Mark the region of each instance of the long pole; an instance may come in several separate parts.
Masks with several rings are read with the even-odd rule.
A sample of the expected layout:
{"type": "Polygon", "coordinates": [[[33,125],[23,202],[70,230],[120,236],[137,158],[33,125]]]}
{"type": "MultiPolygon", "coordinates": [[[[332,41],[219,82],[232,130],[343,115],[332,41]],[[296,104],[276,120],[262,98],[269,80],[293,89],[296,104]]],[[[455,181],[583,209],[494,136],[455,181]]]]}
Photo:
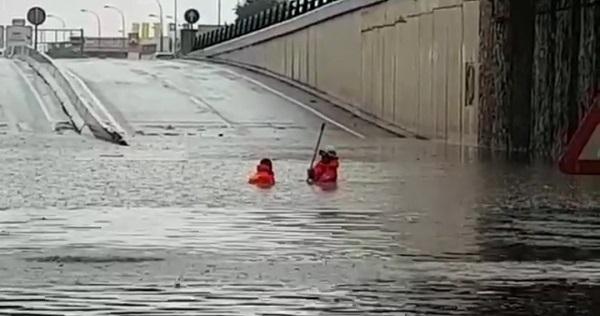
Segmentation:
{"type": "MultiPolygon", "coordinates": [[[[319,134],[316,146],[309,166],[309,170],[311,170],[316,160],[317,154],[318,153],[322,138],[325,128],[326,124],[324,123],[322,123],[319,134]]],[[[307,182],[312,185],[312,181],[310,173],[308,179],[307,177],[307,182]]]]}
{"type": "Polygon", "coordinates": [[[47,17],[49,18],[53,18],[61,22],[63,30],[64,29],[66,29],[66,21],[62,18],[58,16],[52,14],[48,14],[47,17]]]}
{"type": "Polygon", "coordinates": [[[174,44],[173,51],[174,55],[177,55],[178,34],[178,0],[174,0],[174,22],[175,26],[174,33],[174,44]]]}
{"type": "Polygon", "coordinates": [[[126,37],[126,21],[124,12],[120,9],[114,6],[109,5],[105,5],[105,8],[108,9],[112,9],[116,11],[120,14],[122,25],[122,29],[121,33],[123,34],[123,37],[126,37]]]}
{"type": "Polygon", "coordinates": [[[97,32],[99,39],[102,37],[102,31],[101,20],[98,14],[94,12],[92,12],[95,16],[97,20],[98,29],[97,32]]]}
{"type": "Polygon", "coordinates": [[[101,35],[101,28],[102,30],[101,24],[101,20],[99,16],[96,12],[90,10],[84,9],[82,9],[81,12],[88,13],[89,13],[95,16],[97,20],[98,31],[97,29],[98,36],[99,40],[102,36],[101,35]]]}
{"type": "Polygon", "coordinates": [[[312,168],[314,163],[316,160],[317,155],[320,145],[324,131],[326,124],[324,123],[322,123],[319,134],[316,146],[313,154],[309,168],[312,168]]]}
{"type": "MultiPolygon", "coordinates": [[[[112,9],[116,11],[120,14],[121,18],[122,26],[122,31],[123,38],[127,38],[126,29],[126,21],[124,12],[120,9],[114,6],[109,5],[105,5],[104,9],[105,8],[108,9],[112,9]]],[[[123,41],[123,46],[126,46],[126,41],[127,40],[123,41]]]]}
{"type": "Polygon", "coordinates": [[[218,24],[220,27],[221,23],[221,14],[222,4],[221,0],[218,0],[218,24]]]}
{"type": "Polygon", "coordinates": [[[156,0],[156,4],[157,3],[159,7],[160,21],[160,31],[159,33],[160,37],[159,42],[160,52],[163,52],[163,33],[164,26],[163,13],[163,8],[161,3],[160,0],[156,0]]]}
{"type": "Polygon", "coordinates": [[[36,23],[35,27],[35,31],[34,29],[35,34],[34,41],[34,50],[37,51],[38,45],[38,26],[36,23]]]}
{"type": "MultiPolygon", "coordinates": [[[[62,26],[63,29],[66,29],[66,21],[62,18],[53,14],[48,14],[47,17],[49,18],[53,18],[61,22],[62,26]]],[[[63,30],[62,34],[62,40],[64,43],[65,39],[65,33],[63,30]]],[[[55,40],[58,41],[58,40],[55,35],[55,40]]]]}

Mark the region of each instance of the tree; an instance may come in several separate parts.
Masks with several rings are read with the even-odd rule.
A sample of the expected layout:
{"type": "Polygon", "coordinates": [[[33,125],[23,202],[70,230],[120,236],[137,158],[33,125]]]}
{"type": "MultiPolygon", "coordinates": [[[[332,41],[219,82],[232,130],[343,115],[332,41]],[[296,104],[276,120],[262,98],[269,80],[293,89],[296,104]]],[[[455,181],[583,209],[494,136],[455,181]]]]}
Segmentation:
{"type": "Polygon", "coordinates": [[[238,4],[235,11],[239,19],[243,19],[254,15],[268,9],[273,7],[281,2],[285,0],[245,0],[243,4],[238,4]]]}

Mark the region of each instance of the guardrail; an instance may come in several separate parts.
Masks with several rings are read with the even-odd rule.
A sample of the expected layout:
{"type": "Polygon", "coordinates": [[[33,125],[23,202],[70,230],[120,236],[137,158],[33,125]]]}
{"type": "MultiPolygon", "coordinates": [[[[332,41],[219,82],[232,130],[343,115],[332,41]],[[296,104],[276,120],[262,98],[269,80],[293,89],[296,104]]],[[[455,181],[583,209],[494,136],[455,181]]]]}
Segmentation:
{"type": "Polygon", "coordinates": [[[235,24],[230,24],[209,32],[201,34],[197,36],[194,43],[193,50],[197,50],[212,46],[253,32],[281,22],[289,20],[329,4],[335,2],[344,0],[295,0],[291,1],[284,1],[270,8],[247,18],[236,20],[235,24]]]}
{"type": "MultiPolygon", "coordinates": [[[[112,126],[108,123],[103,121],[93,108],[78,91],[74,88],[74,84],[71,80],[54,62],[50,57],[43,53],[37,51],[30,47],[24,46],[12,47],[9,53],[9,56],[18,58],[26,62],[42,77],[50,76],[50,79],[56,83],[59,87],[51,87],[54,89],[60,89],[64,94],[62,102],[68,102],[75,110],[92,133],[94,137],[121,145],[127,145],[121,134],[112,126]]],[[[50,81],[48,77],[45,81],[50,81]]],[[[56,94],[60,97],[60,94],[56,94]]]]}

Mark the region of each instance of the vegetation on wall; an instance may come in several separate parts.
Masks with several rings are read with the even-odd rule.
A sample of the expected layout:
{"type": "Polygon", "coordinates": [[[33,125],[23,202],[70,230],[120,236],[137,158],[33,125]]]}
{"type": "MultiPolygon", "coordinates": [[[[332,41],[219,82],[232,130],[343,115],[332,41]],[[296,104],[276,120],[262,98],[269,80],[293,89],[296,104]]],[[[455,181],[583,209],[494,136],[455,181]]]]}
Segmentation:
{"type": "Polygon", "coordinates": [[[238,19],[243,19],[252,16],[270,8],[283,1],[281,0],[246,0],[241,3],[234,9],[238,19]]]}

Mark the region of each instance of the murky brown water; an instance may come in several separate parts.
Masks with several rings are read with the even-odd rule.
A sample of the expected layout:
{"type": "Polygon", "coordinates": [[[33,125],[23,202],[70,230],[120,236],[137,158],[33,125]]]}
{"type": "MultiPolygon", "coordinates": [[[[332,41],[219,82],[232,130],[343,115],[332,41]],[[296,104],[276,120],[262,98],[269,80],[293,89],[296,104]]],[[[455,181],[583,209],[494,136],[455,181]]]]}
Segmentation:
{"type": "MultiPolygon", "coordinates": [[[[342,177],[337,191],[325,192],[307,186],[303,181],[321,119],[223,66],[195,63],[193,68],[178,62],[149,62],[84,60],[63,62],[81,77],[130,135],[132,147],[124,148],[65,132],[63,136],[34,134],[0,124],[0,315],[546,315],[597,315],[600,309],[600,232],[600,179],[561,176],[551,165],[510,162],[471,150],[394,137],[320,101],[268,79],[263,83],[340,121],[366,138],[329,126],[324,143],[334,143],[342,157],[342,177]],[[261,191],[247,185],[246,178],[263,155],[274,158],[278,183],[273,190],[261,191]]],[[[13,101],[9,110],[22,109],[13,101]]]]}
{"type": "Polygon", "coordinates": [[[342,180],[336,192],[322,192],[306,186],[302,180],[313,143],[303,138],[268,139],[232,136],[219,137],[140,137],[132,148],[122,148],[72,135],[58,136],[0,136],[0,315],[514,315],[596,315],[600,310],[600,183],[598,179],[564,177],[548,166],[505,162],[468,151],[409,140],[362,141],[347,140],[339,144],[343,162],[342,180]],[[265,151],[275,159],[279,184],[272,191],[259,191],[245,184],[245,178],[265,151]]]}

